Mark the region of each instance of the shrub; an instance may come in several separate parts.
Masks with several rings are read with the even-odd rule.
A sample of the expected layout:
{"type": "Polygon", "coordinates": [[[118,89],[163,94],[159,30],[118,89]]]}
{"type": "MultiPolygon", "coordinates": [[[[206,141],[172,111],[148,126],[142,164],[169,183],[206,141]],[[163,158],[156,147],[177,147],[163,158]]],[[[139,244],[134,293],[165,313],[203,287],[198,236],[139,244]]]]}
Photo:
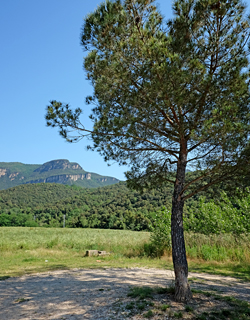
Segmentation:
{"type": "Polygon", "coordinates": [[[153,257],[159,257],[163,255],[164,251],[168,251],[171,250],[171,212],[164,207],[163,206],[162,210],[152,214],[151,221],[152,221],[150,225],[149,225],[151,233],[150,239],[150,243],[145,245],[145,250],[147,254],[153,257]]]}
{"type": "Polygon", "coordinates": [[[185,230],[190,231],[196,232],[208,235],[211,234],[232,233],[236,235],[239,235],[243,233],[248,233],[250,230],[249,217],[250,219],[250,194],[247,194],[247,196],[232,199],[227,196],[225,192],[222,192],[220,202],[216,203],[211,200],[208,203],[204,197],[200,197],[197,207],[189,207],[188,211],[184,219],[184,226],[185,230]]]}

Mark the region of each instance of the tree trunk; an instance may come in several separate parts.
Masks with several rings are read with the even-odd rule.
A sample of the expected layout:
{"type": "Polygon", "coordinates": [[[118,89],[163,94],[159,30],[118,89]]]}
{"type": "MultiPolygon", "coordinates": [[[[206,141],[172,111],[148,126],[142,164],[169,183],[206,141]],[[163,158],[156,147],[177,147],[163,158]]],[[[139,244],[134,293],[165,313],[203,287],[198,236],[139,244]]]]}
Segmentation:
{"type": "Polygon", "coordinates": [[[186,164],[187,156],[185,152],[181,152],[177,167],[176,180],[174,188],[174,192],[172,202],[171,229],[172,251],[172,255],[174,267],[175,277],[175,300],[179,302],[187,302],[192,298],[192,294],[188,282],[188,266],[186,257],[186,253],[184,237],[183,222],[183,211],[184,203],[183,198],[181,193],[183,189],[185,178],[186,164]]]}

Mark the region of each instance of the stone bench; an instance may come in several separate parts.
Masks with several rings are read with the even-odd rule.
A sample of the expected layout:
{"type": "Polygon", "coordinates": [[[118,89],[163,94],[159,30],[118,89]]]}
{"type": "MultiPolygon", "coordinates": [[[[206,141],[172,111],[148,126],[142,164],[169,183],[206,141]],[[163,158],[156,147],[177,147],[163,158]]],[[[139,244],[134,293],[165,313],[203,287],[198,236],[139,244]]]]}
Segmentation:
{"type": "Polygon", "coordinates": [[[93,250],[87,250],[85,256],[89,257],[92,256],[103,256],[108,255],[110,254],[105,251],[93,250]]]}

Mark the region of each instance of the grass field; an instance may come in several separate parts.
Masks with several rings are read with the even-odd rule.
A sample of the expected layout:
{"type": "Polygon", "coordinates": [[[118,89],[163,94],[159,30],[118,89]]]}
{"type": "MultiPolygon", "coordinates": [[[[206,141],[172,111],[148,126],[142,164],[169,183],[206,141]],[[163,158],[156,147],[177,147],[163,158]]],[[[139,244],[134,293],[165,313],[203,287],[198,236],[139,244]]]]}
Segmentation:
{"type": "MultiPolygon", "coordinates": [[[[79,268],[132,267],[148,267],[172,269],[171,252],[166,253],[161,259],[147,257],[144,244],[149,242],[150,233],[146,232],[140,232],[121,230],[91,229],[27,228],[9,227],[0,227],[0,280],[10,276],[18,276],[27,273],[40,272],[58,269],[79,268]],[[92,249],[104,250],[111,253],[109,256],[101,257],[85,257],[86,250],[92,249]]],[[[189,266],[189,270],[195,272],[207,272],[226,275],[237,276],[250,281],[250,236],[244,236],[235,238],[231,235],[204,236],[204,235],[187,233],[185,236],[189,266]]]]}

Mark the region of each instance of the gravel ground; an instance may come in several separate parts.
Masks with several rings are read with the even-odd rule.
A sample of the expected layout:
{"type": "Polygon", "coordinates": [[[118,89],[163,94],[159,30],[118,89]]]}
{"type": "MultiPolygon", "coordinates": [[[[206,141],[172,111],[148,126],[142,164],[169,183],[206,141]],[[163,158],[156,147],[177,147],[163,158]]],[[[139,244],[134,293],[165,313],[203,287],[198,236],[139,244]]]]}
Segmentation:
{"type": "MultiPolygon", "coordinates": [[[[23,320],[58,319],[71,320],[90,319],[94,320],[109,319],[145,319],[142,314],[132,315],[121,307],[132,301],[127,295],[131,287],[135,286],[164,287],[173,285],[174,281],[174,276],[173,271],[165,270],[140,268],[122,269],[106,268],[108,269],[78,269],[48,272],[7,279],[0,282],[0,320],[23,320]]],[[[191,283],[191,288],[200,289],[206,291],[214,291],[220,294],[235,297],[242,300],[250,301],[250,283],[243,282],[235,278],[204,274],[190,273],[191,283]]],[[[154,298],[160,303],[163,303],[167,299],[162,296],[154,298]]],[[[153,319],[173,319],[165,314],[164,314],[153,319]]],[[[201,308],[203,303],[207,304],[212,302],[207,299],[202,302],[200,298],[201,308]]],[[[180,309],[180,304],[175,306],[180,309]]]]}

